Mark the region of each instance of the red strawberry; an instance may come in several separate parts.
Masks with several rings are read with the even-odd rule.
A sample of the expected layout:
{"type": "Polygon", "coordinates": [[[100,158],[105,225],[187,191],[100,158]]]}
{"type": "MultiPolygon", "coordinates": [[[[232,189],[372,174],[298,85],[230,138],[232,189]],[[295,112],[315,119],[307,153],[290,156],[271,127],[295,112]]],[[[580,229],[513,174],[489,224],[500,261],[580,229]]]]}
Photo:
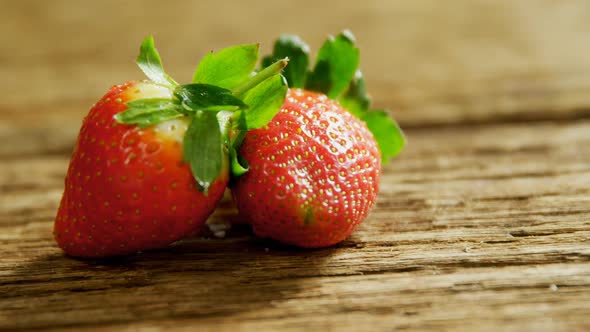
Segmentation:
{"type": "Polygon", "coordinates": [[[229,178],[228,131],[232,128],[247,128],[247,116],[254,118],[250,112],[267,112],[270,119],[278,110],[285,96],[286,88],[267,95],[269,82],[284,82],[277,73],[285,66],[286,61],[280,61],[272,68],[251,77],[258,55],[258,45],[242,45],[209,54],[198,67],[192,84],[179,85],[163,71],[159,56],[150,37],[142,44],[138,64],[152,81],[132,82],[113,87],[90,111],[84,120],[71,160],[65,181],[65,188],[54,226],[54,236],[59,246],[69,255],[81,257],[100,257],[133,253],[138,251],[162,247],[199,231],[223,194],[229,178]],[[262,108],[251,100],[254,96],[266,96],[279,101],[279,106],[262,108]]]}
{"type": "Polygon", "coordinates": [[[289,91],[288,97],[282,109],[266,127],[248,133],[239,152],[248,162],[251,169],[236,182],[234,193],[239,211],[250,221],[257,235],[304,247],[318,247],[327,246],[340,242],[350,234],[361,221],[365,219],[376,198],[381,164],[381,156],[373,136],[364,123],[354,117],[336,102],[321,94],[296,89],[289,91]]]}
{"type": "Polygon", "coordinates": [[[182,139],[188,123],[184,120],[171,120],[145,129],[118,124],[113,116],[126,109],[126,102],[142,98],[170,97],[167,89],[147,82],[130,82],[124,85],[115,86],[92,108],[83,123],[71,160],[65,182],[65,190],[57,215],[54,232],[59,246],[72,256],[93,257],[117,255],[161,247],[194,233],[201,228],[225,190],[228,178],[226,168],[212,184],[207,195],[200,191],[188,165],[183,162],[182,139]]]}
{"type": "Polygon", "coordinates": [[[317,66],[306,78],[307,47],[300,39],[284,36],[275,44],[274,57],[290,56],[291,62],[285,73],[290,85],[307,89],[290,89],[287,98],[280,111],[266,127],[246,133],[239,151],[241,156],[249,165],[249,171],[238,178],[232,191],[240,213],[252,226],[257,235],[274,239],[284,243],[304,247],[322,247],[332,245],[345,239],[367,216],[375,202],[378,191],[382,157],[387,158],[398,153],[404,143],[401,132],[395,123],[382,112],[368,111],[369,100],[364,91],[364,83],[360,74],[353,80],[358,62],[358,51],[349,32],[327,41],[319,52],[317,66]],[[313,89],[324,93],[309,92],[313,89]],[[363,119],[355,117],[351,111],[363,119]],[[348,105],[348,110],[341,106],[348,105]]]}

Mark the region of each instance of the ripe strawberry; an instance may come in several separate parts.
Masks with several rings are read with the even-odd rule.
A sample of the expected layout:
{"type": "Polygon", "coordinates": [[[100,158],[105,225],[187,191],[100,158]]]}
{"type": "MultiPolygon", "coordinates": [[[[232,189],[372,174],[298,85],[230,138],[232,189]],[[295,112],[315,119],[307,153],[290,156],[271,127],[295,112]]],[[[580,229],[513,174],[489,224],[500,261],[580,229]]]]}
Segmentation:
{"type": "Polygon", "coordinates": [[[193,84],[179,85],[163,71],[159,56],[150,37],[142,45],[137,63],[152,81],[135,81],[112,87],[102,99],[94,105],[84,120],[71,159],[65,182],[65,188],[54,226],[54,236],[59,246],[69,255],[81,257],[99,257],[128,254],[143,250],[162,247],[199,231],[223,194],[229,178],[228,132],[232,127],[247,129],[247,116],[265,122],[259,117],[252,117],[251,112],[266,113],[269,120],[277,112],[287,89],[278,73],[287,63],[281,60],[271,68],[250,78],[258,56],[258,45],[241,45],[207,55],[196,70],[193,84]],[[278,101],[279,106],[262,107],[251,101],[252,96],[262,96],[278,101]],[[268,90],[269,82],[277,82],[283,89],[268,90]]]}
{"type": "Polygon", "coordinates": [[[115,86],[91,109],[82,126],[71,160],[65,182],[65,190],[55,223],[55,236],[59,245],[70,255],[84,257],[109,256],[130,253],[147,249],[161,247],[199,230],[214,208],[224,191],[228,180],[227,169],[220,174],[210,187],[207,195],[199,191],[188,164],[183,163],[182,150],[182,139],[187,126],[186,120],[170,120],[145,129],[118,124],[113,116],[127,109],[125,103],[141,98],[158,98],[169,97],[167,89],[149,82],[130,82],[120,86],[115,86]]]}
{"type": "Polygon", "coordinates": [[[234,193],[239,211],[250,220],[257,235],[304,247],[318,247],[327,246],[341,241],[348,236],[361,221],[365,219],[376,198],[381,164],[381,156],[373,136],[364,123],[345,110],[336,102],[321,94],[295,89],[290,91],[283,107],[267,127],[249,132],[244,139],[240,152],[250,165],[250,170],[238,180],[234,189],[234,193]]]}
{"type": "Polygon", "coordinates": [[[241,156],[249,165],[249,171],[238,178],[232,190],[239,212],[252,226],[257,235],[274,239],[284,243],[304,247],[322,247],[332,245],[345,239],[367,216],[375,202],[378,191],[382,157],[385,161],[400,151],[404,144],[404,138],[396,124],[383,112],[369,110],[369,102],[360,73],[355,74],[359,58],[351,33],[343,33],[337,37],[329,39],[320,50],[315,70],[306,77],[308,47],[298,38],[284,36],[275,44],[274,57],[289,56],[291,61],[284,74],[292,87],[306,87],[290,89],[287,98],[280,111],[267,126],[246,133],[239,151],[241,156]]]}

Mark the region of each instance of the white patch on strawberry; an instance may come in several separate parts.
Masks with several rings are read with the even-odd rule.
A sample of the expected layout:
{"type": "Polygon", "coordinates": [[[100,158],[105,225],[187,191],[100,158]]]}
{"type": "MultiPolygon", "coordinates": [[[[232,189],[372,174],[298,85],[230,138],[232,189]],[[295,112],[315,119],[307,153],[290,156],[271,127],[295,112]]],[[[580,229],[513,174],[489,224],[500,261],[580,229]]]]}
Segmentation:
{"type": "Polygon", "coordinates": [[[180,143],[182,143],[187,129],[190,122],[190,120],[187,116],[182,118],[174,119],[167,121],[162,122],[153,126],[153,130],[159,135],[172,139],[180,143]]]}
{"type": "Polygon", "coordinates": [[[126,91],[126,95],[128,98],[128,100],[134,100],[152,98],[172,98],[173,96],[172,92],[170,88],[159,85],[146,81],[141,81],[131,87],[126,91]]]}

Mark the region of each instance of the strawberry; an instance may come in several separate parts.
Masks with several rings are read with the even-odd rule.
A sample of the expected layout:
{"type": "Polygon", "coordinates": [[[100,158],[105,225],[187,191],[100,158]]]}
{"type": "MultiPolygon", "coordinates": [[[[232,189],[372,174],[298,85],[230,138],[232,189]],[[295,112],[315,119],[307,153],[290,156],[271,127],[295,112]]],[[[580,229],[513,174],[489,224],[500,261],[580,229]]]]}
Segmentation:
{"type": "Polygon", "coordinates": [[[273,56],[266,59],[267,64],[274,58],[289,56],[290,62],[284,73],[291,87],[281,110],[267,126],[244,134],[239,151],[240,156],[249,166],[249,170],[237,178],[232,190],[240,215],[250,223],[258,236],[271,238],[287,244],[310,248],[330,246],[344,240],[367,216],[377,197],[382,163],[398,153],[405,144],[405,139],[398,126],[385,112],[369,110],[370,101],[365,91],[364,81],[358,68],[359,52],[350,33],[345,32],[334,38],[330,38],[321,48],[314,71],[307,73],[308,46],[295,36],[282,36],[275,45],[273,56]]]}
{"type": "Polygon", "coordinates": [[[198,66],[191,84],[180,85],[165,73],[151,36],[142,43],[137,62],[150,81],[134,81],[112,87],[101,100],[94,105],[84,120],[71,159],[65,181],[65,188],[54,225],[54,236],[59,246],[69,255],[81,257],[100,257],[129,254],[144,250],[162,247],[199,231],[223,194],[229,178],[230,155],[237,155],[232,147],[228,145],[230,129],[246,130],[264,124],[277,113],[286,93],[286,83],[278,73],[287,63],[282,60],[255,75],[251,75],[258,57],[258,45],[241,45],[208,54],[198,66]],[[263,95],[267,102],[261,103],[263,95]]]}

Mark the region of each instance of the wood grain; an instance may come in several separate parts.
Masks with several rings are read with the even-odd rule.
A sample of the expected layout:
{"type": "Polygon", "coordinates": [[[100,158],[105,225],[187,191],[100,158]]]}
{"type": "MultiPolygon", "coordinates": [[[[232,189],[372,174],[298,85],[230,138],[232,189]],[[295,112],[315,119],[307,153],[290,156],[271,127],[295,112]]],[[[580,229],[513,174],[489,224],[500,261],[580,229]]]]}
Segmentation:
{"type": "MultiPolygon", "coordinates": [[[[371,216],[351,238],[333,249],[302,251],[251,238],[248,229],[233,230],[227,239],[190,239],[167,249],[110,261],[79,261],[64,257],[51,239],[51,222],[59,199],[66,156],[24,157],[2,166],[3,195],[0,200],[3,254],[0,278],[0,328],[97,327],[107,329],[114,326],[143,327],[217,327],[220,320],[229,331],[239,324],[245,329],[261,326],[270,329],[331,328],[352,330],[366,323],[378,330],[398,328],[465,328],[487,323],[514,329],[557,329],[583,327],[590,310],[590,204],[590,121],[580,121],[575,124],[493,125],[483,127],[408,131],[412,146],[398,161],[385,170],[378,204],[371,216]],[[550,131],[560,138],[549,144],[540,140],[550,131]],[[509,141],[494,139],[499,136],[513,138],[509,141]]],[[[236,218],[230,201],[225,200],[214,218],[236,218]]]]}
{"type": "MultiPolygon", "coordinates": [[[[586,37],[590,31],[590,5],[584,1],[385,1],[369,0],[354,8],[334,1],[270,1],[233,2],[222,10],[212,2],[108,1],[93,3],[24,0],[0,5],[0,41],[11,52],[0,52],[0,242],[0,331],[73,331],[250,331],[304,330],[371,331],[415,330],[526,331],[590,331],[590,165],[590,64],[586,37]],[[78,260],[65,257],[53,242],[51,231],[71,150],[82,116],[110,85],[141,77],[132,63],[139,40],[153,32],[167,67],[176,78],[187,80],[201,53],[233,43],[263,41],[265,50],[280,31],[298,32],[316,48],[325,35],[349,26],[356,33],[363,51],[363,66],[377,106],[389,108],[406,129],[410,144],[401,156],[384,169],[377,206],[364,224],[347,240],[331,249],[301,250],[254,238],[247,226],[234,227],[225,239],[202,237],[185,240],[165,249],[109,260],[78,260]]],[[[225,197],[211,222],[239,219],[230,199],[225,197]]]]}

